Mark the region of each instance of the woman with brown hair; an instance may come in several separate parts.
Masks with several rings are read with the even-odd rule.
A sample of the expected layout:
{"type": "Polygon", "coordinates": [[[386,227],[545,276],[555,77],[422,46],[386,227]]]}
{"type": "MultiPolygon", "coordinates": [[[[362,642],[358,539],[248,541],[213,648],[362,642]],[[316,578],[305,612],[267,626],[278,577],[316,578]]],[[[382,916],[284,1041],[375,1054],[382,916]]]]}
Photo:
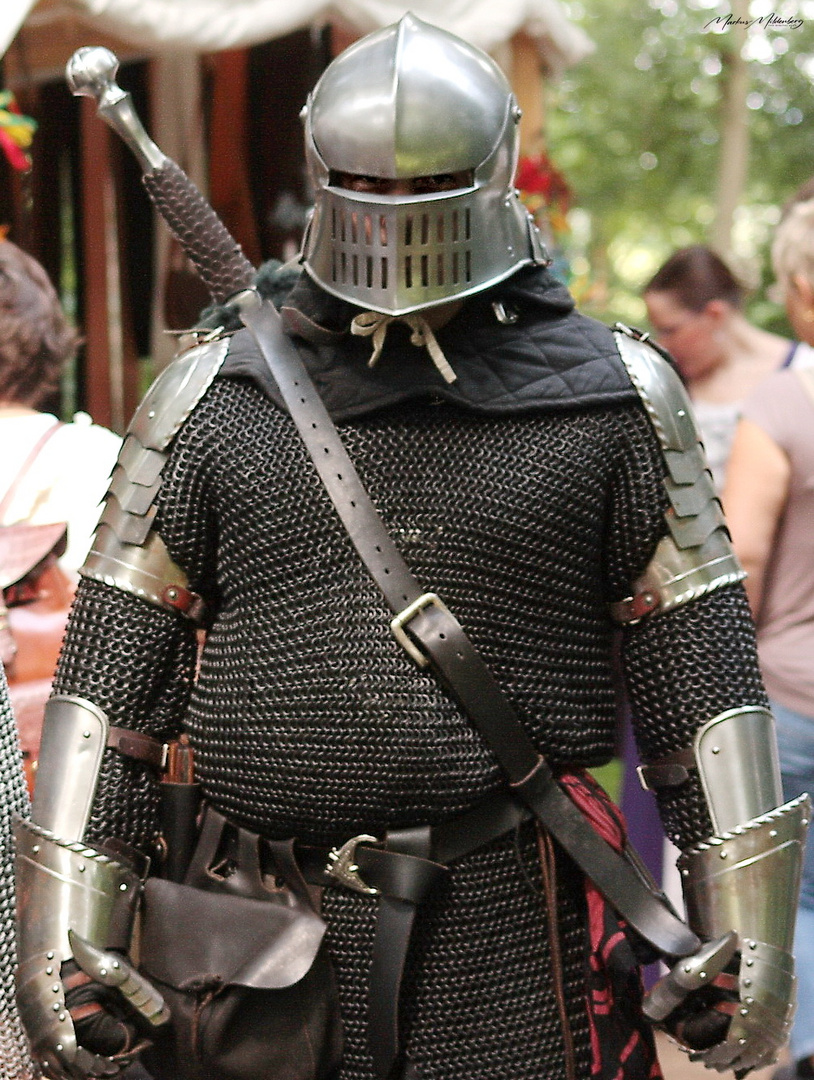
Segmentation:
{"type": "Polygon", "coordinates": [[[793,363],[812,362],[814,355],[787,339],[751,324],[743,314],[744,287],[717,253],[700,244],[677,250],[645,286],[644,297],[655,338],[671,353],[688,387],[717,489],[722,490],[727,459],[742,402],[758,382],[773,371],[793,363]]]}
{"type": "Polygon", "coordinates": [[[80,413],[68,424],[43,409],[57,397],[62,370],[75,352],[79,337],[65,317],[55,291],[42,265],[14,244],[5,239],[0,244],[0,590],[0,658],[6,673],[31,785],[38,752],[43,713],[79,568],[87,553],[109,477],[121,440],[80,413]]]}
{"type": "Polygon", "coordinates": [[[42,265],[7,239],[0,243],[0,525],[24,521],[33,524],[65,522],[68,528],[67,547],[61,561],[63,566],[75,571],[84,559],[98,516],[98,508],[120,445],[119,437],[92,422],[86,413],[77,414],[71,423],[60,423],[56,416],[42,410],[56,398],[63,369],[75,352],[79,338],[64,316],[56,293],[42,265]]]}

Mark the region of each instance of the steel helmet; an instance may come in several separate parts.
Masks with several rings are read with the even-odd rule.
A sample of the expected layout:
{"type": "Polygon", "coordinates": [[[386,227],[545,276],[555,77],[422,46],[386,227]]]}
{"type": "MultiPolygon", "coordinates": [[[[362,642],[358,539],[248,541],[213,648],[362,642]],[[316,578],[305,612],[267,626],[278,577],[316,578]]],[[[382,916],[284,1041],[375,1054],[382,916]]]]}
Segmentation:
{"type": "Polygon", "coordinates": [[[339,55],[322,74],[303,111],[308,168],[314,187],[314,210],[303,244],[303,262],[308,273],[327,291],[363,308],[394,315],[404,314],[474,293],[506,278],[521,264],[548,262],[539,236],[513,185],[518,149],[519,108],[502,71],[487,54],[449,33],[407,14],[397,23],[364,37],[339,55]],[[353,190],[343,185],[347,176],[394,182],[455,176],[453,189],[429,190],[395,194],[353,190]]]}

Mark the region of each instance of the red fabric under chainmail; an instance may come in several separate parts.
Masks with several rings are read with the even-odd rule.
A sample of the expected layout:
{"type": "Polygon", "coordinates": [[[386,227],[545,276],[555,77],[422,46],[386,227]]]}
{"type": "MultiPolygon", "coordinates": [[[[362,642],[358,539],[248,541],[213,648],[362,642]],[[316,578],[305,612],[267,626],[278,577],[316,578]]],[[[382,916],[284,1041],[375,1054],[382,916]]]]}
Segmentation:
{"type": "MultiPolygon", "coordinates": [[[[656,1054],[653,1030],[642,1011],[643,986],[640,972],[625,922],[607,902],[590,879],[584,878],[588,912],[589,951],[587,981],[587,1003],[591,1035],[592,1063],[591,1080],[664,1080],[656,1054]]],[[[624,847],[626,830],[622,813],[597,782],[586,771],[577,769],[558,776],[562,786],[600,835],[618,851],[624,847]]]]}

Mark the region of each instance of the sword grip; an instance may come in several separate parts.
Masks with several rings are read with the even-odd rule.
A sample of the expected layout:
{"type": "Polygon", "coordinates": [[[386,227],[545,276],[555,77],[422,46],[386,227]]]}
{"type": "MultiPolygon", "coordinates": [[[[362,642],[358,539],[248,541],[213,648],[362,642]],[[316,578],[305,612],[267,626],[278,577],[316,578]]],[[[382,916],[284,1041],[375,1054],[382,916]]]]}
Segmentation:
{"type": "Polygon", "coordinates": [[[149,196],[201,276],[215,302],[221,302],[234,293],[250,285],[253,279],[255,270],[221,220],[191,180],[175,162],[167,158],[161,166],[144,174],[142,179],[149,196]]]}

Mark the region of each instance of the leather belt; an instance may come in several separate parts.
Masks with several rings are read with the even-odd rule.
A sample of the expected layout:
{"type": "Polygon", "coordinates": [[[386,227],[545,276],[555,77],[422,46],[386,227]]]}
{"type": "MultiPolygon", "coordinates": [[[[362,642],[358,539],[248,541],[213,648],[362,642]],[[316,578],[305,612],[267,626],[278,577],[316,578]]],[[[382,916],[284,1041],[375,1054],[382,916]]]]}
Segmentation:
{"type": "Polygon", "coordinates": [[[533,816],[507,792],[499,792],[471,809],[437,825],[388,831],[382,843],[372,837],[351,839],[337,850],[296,843],[294,857],[307,883],[325,886],[336,883],[379,898],[370,974],[369,1014],[371,1051],[378,1075],[389,1076],[399,1052],[398,1018],[402,979],[418,906],[449,873],[446,865],[506,834],[533,816]],[[341,851],[351,852],[350,873],[334,870],[341,851]]]}

